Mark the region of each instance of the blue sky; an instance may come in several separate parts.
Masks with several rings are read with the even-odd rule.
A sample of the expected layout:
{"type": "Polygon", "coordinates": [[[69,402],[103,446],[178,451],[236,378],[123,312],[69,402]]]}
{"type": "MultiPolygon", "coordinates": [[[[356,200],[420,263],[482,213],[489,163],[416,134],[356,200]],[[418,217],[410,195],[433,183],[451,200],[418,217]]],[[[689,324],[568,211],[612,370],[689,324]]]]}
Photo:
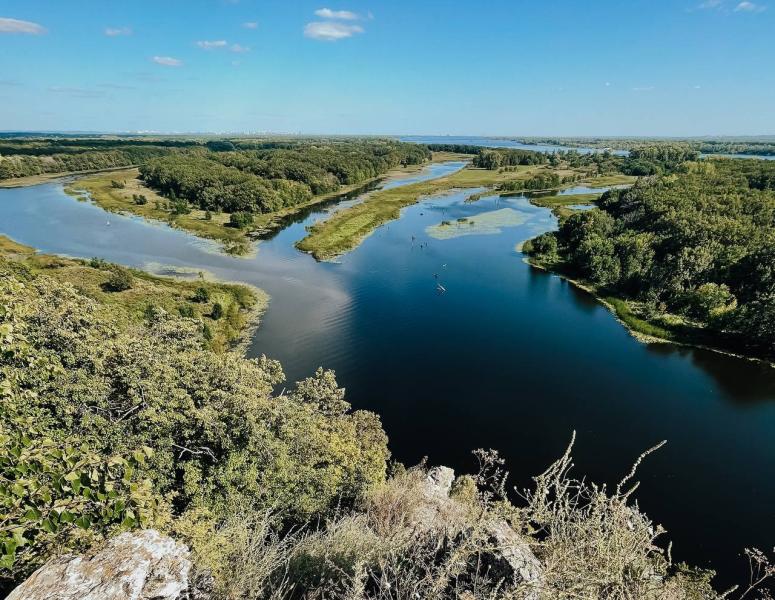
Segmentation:
{"type": "Polygon", "coordinates": [[[626,135],[775,134],[775,0],[481,0],[477,1],[437,0],[300,0],[0,0],[0,130],[200,131],[377,134],[626,135]]]}

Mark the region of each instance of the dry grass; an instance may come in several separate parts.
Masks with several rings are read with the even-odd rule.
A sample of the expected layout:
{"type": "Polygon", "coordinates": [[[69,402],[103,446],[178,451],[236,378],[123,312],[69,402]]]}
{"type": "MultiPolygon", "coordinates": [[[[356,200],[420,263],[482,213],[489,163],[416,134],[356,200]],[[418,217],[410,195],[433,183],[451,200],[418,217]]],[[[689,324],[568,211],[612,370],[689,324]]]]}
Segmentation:
{"type": "Polygon", "coordinates": [[[564,455],[521,493],[522,501],[516,506],[505,499],[506,477],[501,461],[494,452],[478,452],[482,466],[477,476],[457,478],[450,496],[428,491],[428,471],[422,466],[397,474],[351,510],[332,515],[327,521],[278,534],[279,521],[268,513],[238,511],[222,525],[189,530],[188,540],[193,544],[198,566],[215,574],[215,598],[226,600],[248,599],[413,600],[419,599],[514,600],[741,600],[754,597],[767,598],[765,586],[775,574],[767,556],[756,550],[747,551],[751,569],[750,581],[743,590],[719,594],[710,586],[710,573],[673,565],[669,551],[656,542],[665,533],[645,516],[633,501],[635,470],[643,459],[662,444],[640,455],[633,468],[613,490],[572,477],[571,443],[564,455]],[[508,522],[540,560],[540,575],[529,580],[504,578],[492,563],[492,555],[509,550],[493,533],[493,526],[508,522]]]}
{"type": "Polygon", "coordinates": [[[35,249],[31,247],[19,243],[4,235],[0,235],[0,255],[10,256],[8,255],[21,256],[29,256],[35,253],[35,249]]]}

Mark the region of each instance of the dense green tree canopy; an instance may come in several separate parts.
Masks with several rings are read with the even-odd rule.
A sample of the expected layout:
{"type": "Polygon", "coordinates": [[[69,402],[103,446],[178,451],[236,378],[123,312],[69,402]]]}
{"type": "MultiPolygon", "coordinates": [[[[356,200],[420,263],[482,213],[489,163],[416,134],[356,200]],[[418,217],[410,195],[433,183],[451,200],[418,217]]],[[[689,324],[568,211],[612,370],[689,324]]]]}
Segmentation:
{"type": "Polygon", "coordinates": [[[775,166],[771,161],[737,160],[714,160],[686,163],[677,173],[643,180],[630,189],[608,191],[599,201],[599,209],[572,215],[561,226],[557,233],[546,234],[527,248],[539,256],[547,257],[556,247],[560,258],[576,273],[593,282],[645,302],[656,310],[681,314],[757,353],[775,357],[775,187],[773,181],[775,166]]]}
{"type": "MultiPolygon", "coordinates": [[[[203,347],[200,321],[149,310],[146,324],[135,324],[116,315],[121,306],[99,304],[69,286],[45,276],[32,275],[19,265],[0,259],[0,506],[4,519],[0,525],[0,544],[7,542],[32,518],[46,513],[63,494],[75,519],[86,514],[94,523],[89,540],[128,523],[124,508],[153,500],[176,514],[199,508],[215,513],[236,504],[270,508],[300,520],[323,513],[337,501],[353,499],[386,477],[387,441],[377,417],[370,412],[351,412],[331,372],[321,371],[278,396],[272,390],[284,379],[279,363],[266,359],[247,359],[235,352],[217,353],[203,347]],[[109,485],[118,495],[93,496],[94,506],[76,502],[80,489],[65,488],[33,504],[31,495],[19,487],[19,498],[30,500],[17,509],[5,502],[4,486],[18,480],[21,467],[12,448],[24,443],[19,433],[36,448],[37,464],[55,480],[64,468],[48,450],[72,448],[74,473],[95,472],[95,485],[109,485]],[[142,464],[131,464],[148,487],[131,487],[139,493],[130,497],[125,462],[106,463],[109,457],[131,456],[142,449],[142,464]]],[[[87,538],[71,535],[70,516],[59,531],[45,526],[47,544],[53,547],[74,546],[87,538]]]]}

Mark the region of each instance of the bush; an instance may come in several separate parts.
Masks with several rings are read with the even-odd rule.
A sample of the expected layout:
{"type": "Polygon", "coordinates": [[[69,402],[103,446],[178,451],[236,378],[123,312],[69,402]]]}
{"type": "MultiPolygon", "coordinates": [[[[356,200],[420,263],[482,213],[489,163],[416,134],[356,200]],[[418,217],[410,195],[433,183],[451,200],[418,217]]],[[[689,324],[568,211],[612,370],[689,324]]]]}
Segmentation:
{"type": "Polygon", "coordinates": [[[178,311],[181,317],[188,318],[196,318],[196,312],[194,308],[191,304],[184,304],[178,307],[178,311]]]}
{"type": "Polygon", "coordinates": [[[192,211],[187,201],[183,200],[176,200],[171,204],[172,215],[183,215],[188,214],[192,211]]]}
{"type": "Polygon", "coordinates": [[[229,224],[232,227],[240,229],[243,229],[253,224],[254,218],[252,214],[247,212],[235,212],[230,215],[229,224]]]}
{"type": "Polygon", "coordinates": [[[88,265],[93,268],[103,270],[109,267],[109,263],[103,259],[98,257],[94,257],[89,260],[88,265]]]}
{"type": "Polygon", "coordinates": [[[199,286],[196,290],[192,299],[194,302],[201,303],[206,303],[210,301],[210,294],[208,289],[203,286],[199,286]]]}
{"type": "Polygon", "coordinates": [[[214,303],[210,316],[214,320],[218,320],[222,318],[224,314],[223,306],[218,302],[214,303]]]}
{"type": "Polygon", "coordinates": [[[146,196],[144,195],[133,194],[133,200],[136,205],[146,205],[148,201],[146,196]]]}
{"type": "Polygon", "coordinates": [[[108,290],[114,292],[119,292],[128,290],[132,288],[134,281],[134,277],[129,269],[114,264],[111,268],[111,274],[103,286],[108,290]]]}

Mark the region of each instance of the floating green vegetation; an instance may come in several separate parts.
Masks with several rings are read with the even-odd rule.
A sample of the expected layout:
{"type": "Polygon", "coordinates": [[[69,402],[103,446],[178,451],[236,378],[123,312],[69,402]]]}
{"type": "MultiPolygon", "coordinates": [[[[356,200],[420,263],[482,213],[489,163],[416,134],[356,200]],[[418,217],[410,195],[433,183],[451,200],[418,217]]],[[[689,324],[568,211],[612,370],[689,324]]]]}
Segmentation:
{"type": "Polygon", "coordinates": [[[503,208],[496,210],[482,213],[466,219],[459,219],[455,222],[443,221],[436,225],[428,226],[425,231],[430,236],[435,239],[443,240],[472,235],[487,235],[498,234],[502,232],[502,228],[519,226],[529,220],[530,214],[511,208],[503,208]]]}

